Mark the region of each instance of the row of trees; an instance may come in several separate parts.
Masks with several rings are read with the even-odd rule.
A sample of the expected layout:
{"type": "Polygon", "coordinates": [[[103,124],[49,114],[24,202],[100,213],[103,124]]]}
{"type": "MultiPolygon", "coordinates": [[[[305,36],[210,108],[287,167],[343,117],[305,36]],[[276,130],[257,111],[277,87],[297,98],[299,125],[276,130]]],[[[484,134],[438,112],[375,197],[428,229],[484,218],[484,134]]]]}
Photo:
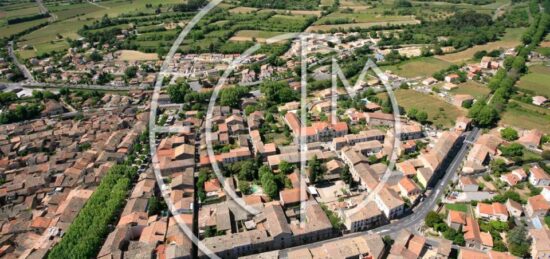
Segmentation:
{"type": "Polygon", "coordinates": [[[40,115],[40,114],[43,109],[43,105],[36,103],[31,103],[29,104],[24,104],[18,105],[13,109],[5,111],[0,114],[0,124],[5,124],[17,122],[32,119],[40,115]]]}
{"type": "Polygon", "coordinates": [[[102,245],[105,237],[109,234],[109,225],[116,223],[116,219],[124,205],[127,194],[131,186],[131,182],[136,174],[136,169],[128,166],[120,165],[114,165],[103,178],[100,184],[85,205],[80,211],[60,242],[54,247],[48,255],[48,258],[92,258],[96,256],[102,245]]]}
{"type": "MultiPolygon", "coordinates": [[[[521,75],[526,72],[526,60],[529,54],[534,48],[538,46],[550,26],[550,14],[546,13],[539,13],[539,8],[533,10],[537,13],[532,24],[522,37],[522,41],[527,46],[518,46],[518,56],[507,58],[504,63],[504,68],[499,70],[495,76],[489,81],[488,86],[494,94],[489,105],[484,99],[476,102],[469,111],[469,115],[476,124],[481,127],[489,127],[495,125],[499,118],[499,113],[505,109],[508,101],[514,93],[514,85],[521,75]]],[[[536,0],[531,1],[539,5],[536,0]]]]}

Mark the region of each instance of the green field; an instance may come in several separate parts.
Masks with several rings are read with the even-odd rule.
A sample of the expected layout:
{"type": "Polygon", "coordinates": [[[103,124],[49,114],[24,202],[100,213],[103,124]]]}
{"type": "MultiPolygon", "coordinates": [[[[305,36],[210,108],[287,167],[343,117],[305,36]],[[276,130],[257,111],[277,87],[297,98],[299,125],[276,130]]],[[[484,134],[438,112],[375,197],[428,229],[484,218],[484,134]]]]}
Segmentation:
{"type": "Polygon", "coordinates": [[[445,204],[446,209],[449,210],[459,211],[464,212],[468,212],[469,204],[460,203],[456,203],[454,204],[445,204]]]}
{"type": "MultiPolygon", "coordinates": [[[[456,118],[465,115],[465,111],[446,102],[436,96],[422,93],[412,90],[403,90],[401,89],[394,92],[397,99],[398,105],[402,107],[407,111],[413,108],[415,108],[420,111],[425,111],[428,115],[428,120],[437,126],[450,127],[454,125],[456,118]]],[[[383,93],[378,95],[383,98],[384,98],[385,93],[383,93]]]]}
{"type": "Polygon", "coordinates": [[[28,29],[43,23],[47,22],[48,18],[42,18],[44,19],[40,19],[26,22],[9,25],[4,26],[0,27],[0,38],[9,37],[13,35],[24,31],[28,29]]]}
{"type": "Polygon", "coordinates": [[[422,57],[413,59],[400,63],[396,65],[386,66],[381,66],[382,71],[389,70],[396,74],[400,76],[407,77],[411,78],[420,76],[424,77],[428,77],[439,70],[444,69],[450,66],[451,64],[445,61],[440,60],[432,57],[422,57]]]}
{"type": "Polygon", "coordinates": [[[505,112],[501,114],[501,119],[500,124],[524,129],[538,129],[546,133],[546,134],[550,134],[550,110],[536,106],[515,101],[512,99],[505,112]],[[512,103],[516,103],[519,107],[512,107],[515,105],[509,105],[512,103]]]}
{"type": "Polygon", "coordinates": [[[527,28],[508,28],[505,33],[500,40],[482,45],[477,45],[462,51],[450,54],[442,55],[436,58],[446,61],[458,64],[466,61],[472,59],[475,53],[482,50],[489,51],[498,49],[503,48],[512,48],[516,46],[521,43],[521,37],[527,28]]]}
{"type": "Polygon", "coordinates": [[[550,97],[550,67],[538,65],[529,67],[529,73],[521,77],[517,85],[521,89],[523,89],[533,93],[533,94],[547,96],[545,97],[550,97]]]}
{"type": "Polygon", "coordinates": [[[414,17],[410,16],[385,15],[376,14],[369,12],[364,12],[344,13],[341,11],[337,11],[323,17],[314,23],[316,25],[324,25],[330,22],[334,22],[338,20],[345,20],[350,21],[347,23],[361,23],[380,22],[384,22],[407,21],[414,20],[414,17]]]}
{"type": "Polygon", "coordinates": [[[458,85],[458,88],[452,90],[451,93],[456,94],[468,94],[479,100],[481,98],[487,97],[487,96],[490,92],[489,88],[481,84],[470,80],[466,82],[458,85]]]}

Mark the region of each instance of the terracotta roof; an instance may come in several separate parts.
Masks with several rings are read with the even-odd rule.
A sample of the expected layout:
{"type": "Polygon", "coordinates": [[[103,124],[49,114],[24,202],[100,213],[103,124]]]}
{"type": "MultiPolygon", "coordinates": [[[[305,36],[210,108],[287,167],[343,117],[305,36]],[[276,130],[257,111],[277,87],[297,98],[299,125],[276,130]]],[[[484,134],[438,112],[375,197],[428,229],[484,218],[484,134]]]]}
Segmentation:
{"type": "Polygon", "coordinates": [[[534,211],[546,211],[550,210],[550,205],[548,201],[547,202],[543,195],[539,194],[539,195],[531,197],[528,200],[528,202],[534,211]]]}
{"type": "Polygon", "coordinates": [[[215,192],[220,190],[221,188],[221,187],[220,183],[218,179],[211,179],[207,181],[206,181],[204,185],[204,190],[207,192],[215,192]]]}
{"type": "Polygon", "coordinates": [[[467,224],[466,223],[466,214],[463,212],[459,211],[449,210],[449,212],[448,217],[450,222],[448,223],[457,223],[463,225],[467,224]]]}

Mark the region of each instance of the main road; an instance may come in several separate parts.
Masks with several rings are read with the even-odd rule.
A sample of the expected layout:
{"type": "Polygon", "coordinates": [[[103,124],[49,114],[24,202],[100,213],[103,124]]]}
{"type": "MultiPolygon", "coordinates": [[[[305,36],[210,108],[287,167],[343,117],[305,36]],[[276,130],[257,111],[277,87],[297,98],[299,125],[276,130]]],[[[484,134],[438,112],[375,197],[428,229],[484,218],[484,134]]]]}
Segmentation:
{"type": "Polygon", "coordinates": [[[313,243],[281,250],[281,258],[286,258],[286,255],[289,250],[301,247],[316,247],[326,243],[334,241],[338,239],[354,237],[372,233],[382,235],[394,235],[403,229],[410,229],[414,232],[416,231],[416,227],[423,223],[426,216],[431,210],[433,210],[442,196],[446,187],[456,175],[457,172],[468,151],[468,146],[474,142],[479,135],[480,131],[478,128],[475,128],[467,134],[459,150],[454,158],[447,168],[443,177],[433,189],[431,193],[424,201],[420,203],[410,215],[398,220],[397,222],[379,227],[365,232],[357,232],[313,243]]]}

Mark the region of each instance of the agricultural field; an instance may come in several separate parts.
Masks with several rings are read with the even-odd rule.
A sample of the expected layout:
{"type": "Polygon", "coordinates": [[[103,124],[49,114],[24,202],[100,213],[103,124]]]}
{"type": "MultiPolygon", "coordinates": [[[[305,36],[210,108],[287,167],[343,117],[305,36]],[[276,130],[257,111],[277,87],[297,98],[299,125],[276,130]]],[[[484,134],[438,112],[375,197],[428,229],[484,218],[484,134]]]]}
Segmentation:
{"type": "Polygon", "coordinates": [[[542,95],[550,98],[550,67],[539,65],[529,67],[529,73],[520,78],[517,84],[520,90],[524,90],[535,95],[542,95]]]}
{"type": "Polygon", "coordinates": [[[0,38],[9,37],[10,37],[15,34],[22,32],[31,28],[47,22],[48,20],[47,18],[43,18],[41,19],[25,22],[9,25],[1,26],[0,29],[0,38]]]}
{"type": "Polygon", "coordinates": [[[437,56],[438,59],[448,62],[459,64],[466,61],[470,60],[476,52],[484,50],[489,51],[502,48],[512,48],[516,46],[521,43],[521,36],[526,29],[524,28],[509,28],[499,41],[492,42],[482,45],[477,45],[462,51],[454,53],[443,55],[437,56]]]}
{"type": "Polygon", "coordinates": [[[432,57],[422,57],[413,59],[400,63],[396,65],[386,66],[382,66],[381,68],[383,71],[388,70],[400,76],[409,78],[418,77],[429,77],[434,73],[450,66],[452,64],[445,61],[440,60],[432,57]]]}
{"type": "Polygon", "coordinates": [[[484,85],[481,84],[477,82],[470,80],[466,82],[458,85],[458,88],[452,90],[451,93],[456,95],[457,94],[468,94],[472,96],[478,100],[484,98],[488,96],[490,92],[490,89],[484,85]]]}
{"type": "Polygon", "coordinates": [[[280,35],[285,34],[285,32],[272,32],[268,31],[248,30],[241,30],[243,31],[238,31],[234,36],[229,39],[231,41],[254,41],[254,40],[261,43],[265,42],[267,39],[280,35]]]}
{"type": "MultiPolygon", "coordinates": [[[[405,90],[401,89],[394,92],[398,102],[398,105],[402,107],[407,111],[413,108],[415,108],[420,111],[425,111],[428,115],[428,120],[437,126],[441,126],[445,128],[449,128],[453,126],[457,117],[465,115],[466,111],[452,105],[433,95],[420,93],[414,90],[405,90]]],[[[384,98],[385,93],[384,93],[378,95],[382,98],[384,98]]]]}
{"type": "MultiPolygon", "coordinates": [[[[125,0],[116,0],[97,3],[84,2],[82,3],[46,3],[47,8],[58,17],[57,21],[23,36],[18,43],[19,47],[27,45],[32,46],[35,52],[34,55],[27,50],[23,50],[24,56],[29,57],[43,54],[52,51],[65,51],[69,46],[66,42],[66,38],[76,39],[80,38],[78,31],[85,25],[90,25],[99,18],[105,15],[112,17],[122,14],[136,14],[142,12],[144,15],[148,13],[154,15],[154,8],[146,8],[145,4],[151,4],[154,6],[163,5],[163,11],[168,11],[171,5],[182,2],[178,0],[135,0],[131,1],[125,0]]],[[[15,33],[19,32],[46,21],[48,19],[43,19],[14,25],[14,27],[8,27],[8,31],[4,29],[0,30],[0,37],[8,36],[15,33]]]]}
{"type": "Polygon", "coordinates": [[[500,124],[502,125],[520,128],[523,129],[538,129],[542,131],[547,134],[550,134],[550,110],[529,104],[523,103],[513,100],[512,99],[507,107],[505,112],[501,114],[501,119],[500,124]]]}

